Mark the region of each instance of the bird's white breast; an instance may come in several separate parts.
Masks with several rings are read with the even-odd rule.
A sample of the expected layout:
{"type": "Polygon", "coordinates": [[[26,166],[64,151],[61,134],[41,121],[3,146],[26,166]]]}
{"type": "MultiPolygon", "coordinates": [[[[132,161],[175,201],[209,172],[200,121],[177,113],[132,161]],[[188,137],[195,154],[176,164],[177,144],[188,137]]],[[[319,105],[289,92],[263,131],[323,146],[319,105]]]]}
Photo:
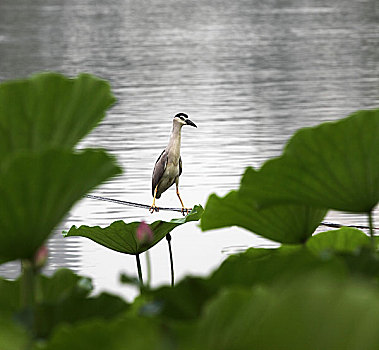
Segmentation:
{"type": "Polygon", "coordinates": [[[159,184],[159,192],[163,192],[169,188],[174,183],[177,176],[179,176],[179,165],[175,165],[174,163],[168,161],[164,174],[159,184]]]}
{"type": "Polygon", "coordinates": [[[180,148],[181,144],[180,135],[178,137],[173,139],[170,143],[168,149],[169,147],[168,154],[168,162],[173,162],[171,163],[177,164],[179,163],[180,153],[180,148]]]}
{"type": "Polygon", "coordinates": [[[168,160],[167,166],[165,171],[166,175],[170,178],[174,178],[178,176],[179,174],[179,163],[175,164],[174,162],[170,162],[170,160],[168,160]]]}

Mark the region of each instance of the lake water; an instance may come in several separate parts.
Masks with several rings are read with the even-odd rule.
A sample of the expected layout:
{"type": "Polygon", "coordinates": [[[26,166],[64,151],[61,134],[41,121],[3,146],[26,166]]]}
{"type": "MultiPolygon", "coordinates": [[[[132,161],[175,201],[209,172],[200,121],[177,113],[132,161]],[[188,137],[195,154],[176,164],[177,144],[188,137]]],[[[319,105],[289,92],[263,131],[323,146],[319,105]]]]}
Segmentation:
{"type": "MultiPolygon", "coordinates": [[[[332,2],[324,0],[237,0],[233,1],[149,0],[59,1],[0,0],[0,81],[25,77],[35,72],[51,70],[74,76],[80,72],[90,72],[110,81],[117,102],[97,129],[81,143],[80,147],[103,147],[116,156],[125,173],[95,190],[93,194],[151,205],[151,173],[156,159],[166,145],[171,128],[172,116],[179,112],[186,112],[199,128],[183,128],[182,145],[183,173],[181,177],[181,194],[185,205],[205,204],[208,196],[213,192],[222,195],[237,187],[245,166],[259,167],[264,160],[279,154],[286,141],[297,128],[343,117],[356,110],[379,107],[379,2],[375,0],[360,1],[338,0],[332,2]]],[[[178,214],[163,212],[150,214],[145,210],[84,198],[71,211],[49,242],[48,274],[59,267],[68,267],[93,278],[96,291],[106,290],[132,297],[136,291],[119,284],[118,277],[121,272],[135,274],[135,258],[110,251],[88,240],[61,237],[61,230],[84,224],[105,226],[118,219],[128,221],[170,219],[178,214]]],[[[265,246],[273,244],[242,229],[230,228],[203,233],[192,223],[173,230],[173,242],[176,275],[178,279],[188,274],[207,275],[230,253],[252,246],[265,246]]],[[[169,262],[166,244],[164,240],[150,251],[153,264],[153,286],[170,282],[169,262]]],[[[366,224],[365,216],[331,213],[327,220],[347,224],[366,224]]],[[[179,203],[174,189],[169,189],[157,203],[162,206],[177,207],[179,203]]],[[[11,263],[0,267],[0,274],[7,277],[17,276],[19,264],[11,263]]],[[[377,210],[374,219],[379,223],[377,210]]]]}

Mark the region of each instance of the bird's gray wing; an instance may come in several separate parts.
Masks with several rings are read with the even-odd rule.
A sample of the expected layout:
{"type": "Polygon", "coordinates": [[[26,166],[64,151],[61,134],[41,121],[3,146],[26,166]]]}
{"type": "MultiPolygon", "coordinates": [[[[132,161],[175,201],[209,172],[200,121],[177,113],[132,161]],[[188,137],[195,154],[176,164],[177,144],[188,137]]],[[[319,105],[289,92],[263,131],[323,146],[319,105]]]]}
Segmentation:
{"type": "Polygon", "coordinates": [[[179,162],[179,177],[182,173],[182,160],[180,155],[179,162]]]}
{"type": "Polygon", "coordinates": [[[162,177],[167,165],[168,155],[168,154],[165,149],[159,157],[156,162],[154,168],[152,178],[152,196],[154,196],[154,191],[155,189],[162,177]]]}

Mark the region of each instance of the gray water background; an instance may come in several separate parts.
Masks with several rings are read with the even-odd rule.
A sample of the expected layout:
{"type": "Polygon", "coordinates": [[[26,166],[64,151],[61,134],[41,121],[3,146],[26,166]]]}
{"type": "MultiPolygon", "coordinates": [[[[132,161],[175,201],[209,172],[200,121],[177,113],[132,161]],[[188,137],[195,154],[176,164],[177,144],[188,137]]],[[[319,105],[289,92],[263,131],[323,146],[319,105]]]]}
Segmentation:
{"type": "MultiPolygon", "coordinates": [[[[180,0],[106,0],[102,1],[46,0],[0,0],[0,81],[26,77],[32,73],[51,70],[74,76],[80,72],[90,72],[110,81],[117,101],[99,127],[81,143],[79,147],[103,147],[116,156],[125,173],[95,190],[93,194],[151,205],[151,173],[156,159],[167,143],[174,113],[186,112],[199,128],[184,128],[182,135],[183,173],[181,179],[181,195],[186,205],[204,204],[211,193],[222,195],[238,187],[241,175],[247,166],[259,167],[266,159],[280,154],[282,147],[296,129],[343,117],[356,110],[374,108],[379,106],[379,1],[269,0],[202,1],[180,0]]],[[[121,272],[135,274],[135,258],[110,251],[88,240],[61,237],[61,230],[83,224],[105,226],[118,219],[128,221],[170,219],[178,214],[162,212],[150,215],[147,211],[84,198],[71,211],[49,242],[48,274],[60,267],[68,267],[92,278],[97,292],[105,290],[132,297],[136,291],[119,284],[118,277],[121,272]]],[[[253,246],[269,246],[273,244],[240,228],[231,228],[202,233],[194,222],[173,231],[174,258],[177,280],[188,274],[207,275],[229,254],[253,246]]],[[[169,264],[166,243],[163,241],[151,250],[153,285],[169,283],[169,264]]],[[[366,224],[366,217],[332,212],[327,220],[347,224],[366,224]]],[[[158,200],[158,205],[175,207],[179,204],[174,189],[170,189],[158,200]]],[[[9,263],[0,267],[0,275],[12,278],[20,271],[17,263],[9,263]]],[[[377,210],[374,219],[379,223],[377,210]]]]}

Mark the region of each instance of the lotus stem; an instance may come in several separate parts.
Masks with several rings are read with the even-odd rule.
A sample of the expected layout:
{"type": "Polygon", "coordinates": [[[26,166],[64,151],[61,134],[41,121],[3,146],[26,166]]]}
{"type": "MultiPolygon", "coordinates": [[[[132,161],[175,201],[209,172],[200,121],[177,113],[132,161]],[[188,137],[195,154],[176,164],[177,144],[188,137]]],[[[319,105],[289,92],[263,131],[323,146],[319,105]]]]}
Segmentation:
{"type": "Polygon", "coordinates": [[[140,287],[140,291],[142,294],[143,290],[143,281],[141,265],[139,254],[136,254],[136,259],[138,274],[140,287]]]}
{"type": "Polygon", "coordinates": [[[171,277],[171,285],[173,288],[174,284],[174,274],[173,257],[171,243],[171,237],[170,233],[167,233],[166,238],[166,239],[168,243],[169,253],[170,259],[171,277]]]}
{"type": "Polygon", "coordinates": [[[29,330],[32,337],[30,337],[28,342],[26,343],[25,350],[29,350],[33,348],[34,338],[36,336],[35,331],[35,315],[36,293],[36,276],[37,270],[32,260],[25,259],[21,261],[22,272],[21,276],[20,291],[20,301],[22,309],[26,316],[24,320],[26,326],[29,330]]]}
{"type": "Polygon", "coordinates": [[[22,267],[21,288],[21,292],[20,296],[21,300],[21,304],[23,308],[28,308],[33,309],[35,302],[35,270],[32,261],[24,259],[21,263],[22,267]]]}
{"type": "Polygon", "coordinates": [[[370,235],[373,249],[376,250],[375,238],[374,233],[374,227],[372,211],[371,210],[368,214],[369,228],[370,235]]]}
{"type": "Polygon", "coordinates": [[[150,253],[148,249],[145,253],[146,261],[147,273],[147,277],[146,286],[149,290],[150,289],[151,277],[151,262],[150,253]]]}

